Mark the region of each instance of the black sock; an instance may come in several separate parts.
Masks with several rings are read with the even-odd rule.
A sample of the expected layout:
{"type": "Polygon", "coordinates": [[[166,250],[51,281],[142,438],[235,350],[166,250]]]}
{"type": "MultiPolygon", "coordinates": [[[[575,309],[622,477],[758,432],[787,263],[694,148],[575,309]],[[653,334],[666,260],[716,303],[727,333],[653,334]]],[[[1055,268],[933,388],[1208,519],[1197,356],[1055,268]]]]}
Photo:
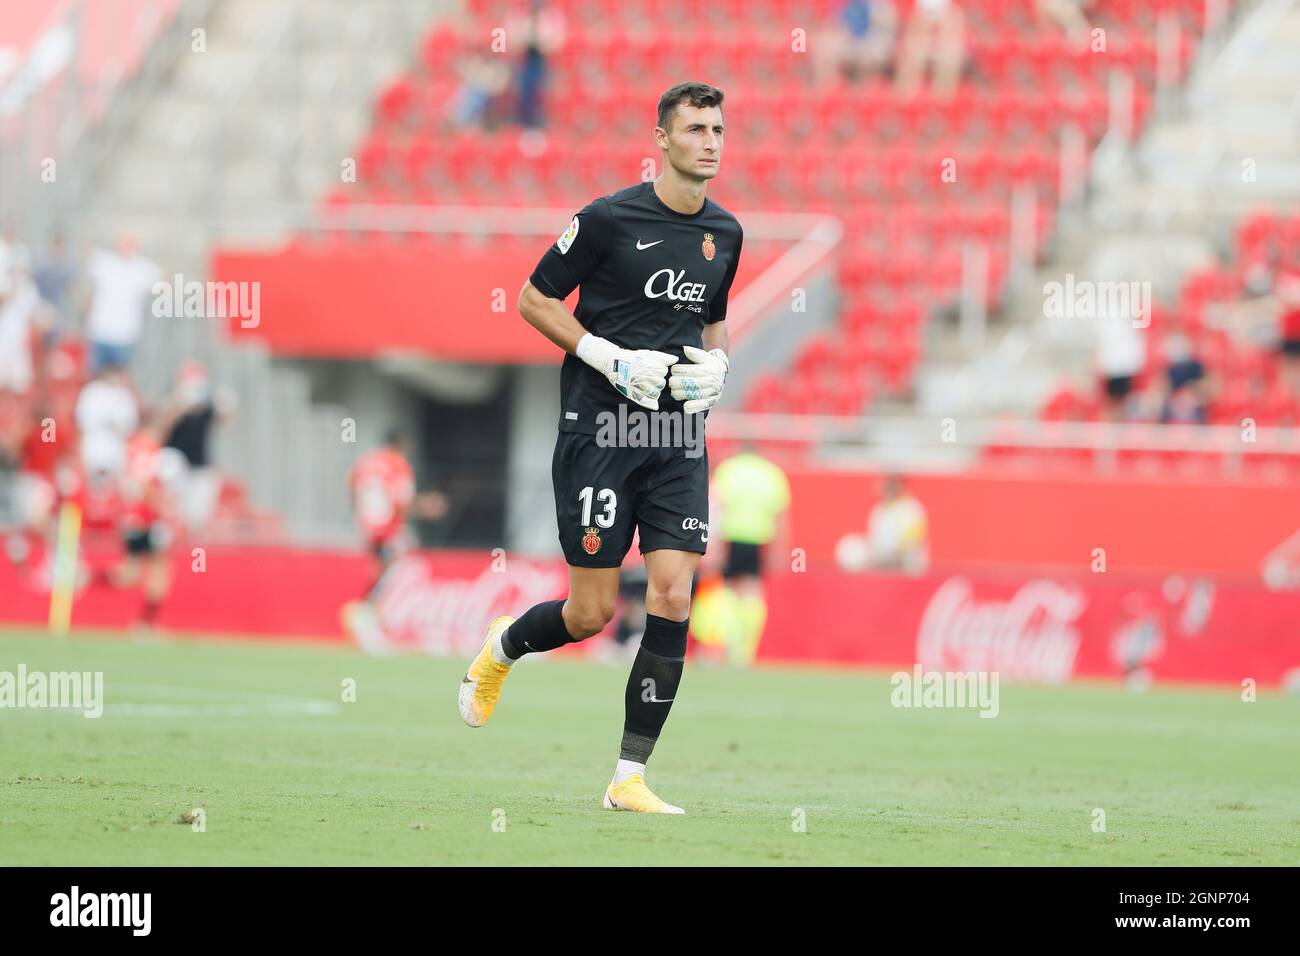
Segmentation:
{"type": "Polygon", "coordinates": [[[646,764],[663,727],[682,677],[687,641],[688,621],[675,622],[652,614],[647,614],[644,634],[630,673],[625,693],[625,724],[619,758],[646,764]]]}
{"type": "Polygon", "coordinates": [[[526,653],[548,651],[574,641],[563,621],[562,611],[565,600],[555,600],[534,605],[507,628],[502,637],[502,647],[507,656],[516,661],[526,653]]]}

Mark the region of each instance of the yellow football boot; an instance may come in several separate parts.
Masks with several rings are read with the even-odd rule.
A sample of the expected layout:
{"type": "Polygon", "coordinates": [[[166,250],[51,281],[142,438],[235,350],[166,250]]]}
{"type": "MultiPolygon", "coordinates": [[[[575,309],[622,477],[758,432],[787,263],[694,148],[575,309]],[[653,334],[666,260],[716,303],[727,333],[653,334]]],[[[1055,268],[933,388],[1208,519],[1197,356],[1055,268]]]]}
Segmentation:
{"type": "Polygon", "coordinates": [[[634,774],[621,782],[611,783],[604,796],[603,805],[605,809],[633,811],[647,813],[684,814],[686,810],[670,804],[655,795],[648,787],[641,774],[634,774]]]}
{"type": "Polygon", "coordinates": [[[461,682],[459,693],[459,711],[464,722],[471,727],[479,727],[485,724],[491,715],[498,701],[502,686],[512,667],[495,662],[492,651],[493,645],[499,635],[515,621],[512,616],[499,616],[490,623],[484,643],[461,682]]]}

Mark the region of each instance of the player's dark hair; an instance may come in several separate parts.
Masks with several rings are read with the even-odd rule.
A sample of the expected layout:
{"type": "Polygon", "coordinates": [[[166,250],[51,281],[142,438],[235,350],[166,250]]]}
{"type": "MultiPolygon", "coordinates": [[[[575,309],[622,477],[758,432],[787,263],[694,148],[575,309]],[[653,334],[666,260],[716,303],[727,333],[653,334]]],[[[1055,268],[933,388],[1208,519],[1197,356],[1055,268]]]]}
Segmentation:
{"type": "Polygon", "coordinates": [[[721,107],[724,97],[723,91],[707,84],[696,82],[688,82],[674,85],[661,96],[658,105],[657,126],[669,132],[673,112],[678,105],[686,105],[696,108],[721,107]]]}
{"type": "Polygon", "coordinates": [[[391,428],[385,434],[385,443],[388,447],[395,448],[403,444],[406,440],[406,436],[403,430],[399,428],[391,428]]]}

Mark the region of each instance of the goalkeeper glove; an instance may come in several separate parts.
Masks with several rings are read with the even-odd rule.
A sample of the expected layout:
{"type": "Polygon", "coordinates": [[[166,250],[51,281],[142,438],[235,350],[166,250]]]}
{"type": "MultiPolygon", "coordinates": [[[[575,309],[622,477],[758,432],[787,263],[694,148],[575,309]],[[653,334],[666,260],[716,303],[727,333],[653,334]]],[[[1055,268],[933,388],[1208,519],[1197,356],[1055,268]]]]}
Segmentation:
{"type": "Polygon", "coordinates": [[[677,359],[676,355],[650,350],[629,350],[621,348],[606,339],[588,333],[578,342],[576,353],[579,358],[606,377],[618,392],[641,406],[657,410],[659,396],[665,386],[669,368],[677,359]]]}
{"type": "Polygon", "coordinates": [[[711,408],[720,399],[729,367],[729,359],[720,347],[707,351],[690,346],[683,346],[686,357],[692,361],[673,365],[668,383],[672,397],[684,401],[684,411],[690,414],[711,408]]]}

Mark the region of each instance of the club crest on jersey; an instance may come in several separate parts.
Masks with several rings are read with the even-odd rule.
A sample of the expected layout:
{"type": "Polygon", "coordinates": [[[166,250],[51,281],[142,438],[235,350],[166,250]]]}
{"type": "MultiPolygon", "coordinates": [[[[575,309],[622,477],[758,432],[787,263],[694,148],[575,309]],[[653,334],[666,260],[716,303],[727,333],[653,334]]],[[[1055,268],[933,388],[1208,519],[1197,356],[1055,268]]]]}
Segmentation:
{"type": "Polygon", "coordinates": [[[702,244],[702,252],[706,260],[711,261],[715,258],[716,248],[714,242],[714,236],[710,233],[705,233],[702,244]]]}
{"type": "Polygon", "coordinates": [[[566,230],[558,239],[556,243],[558,249],[561,254],[566,254],[571,246],[579,231],[579,218],[575,216],[566,230]]]}
{"type": "Polygon", "coordinates": [[[590,555],[596,554],[599,550],[601,546],[601,540],[598,529],[594,527],[587,527],[582,539],[582,546],[585,552],[590,555]]]}

